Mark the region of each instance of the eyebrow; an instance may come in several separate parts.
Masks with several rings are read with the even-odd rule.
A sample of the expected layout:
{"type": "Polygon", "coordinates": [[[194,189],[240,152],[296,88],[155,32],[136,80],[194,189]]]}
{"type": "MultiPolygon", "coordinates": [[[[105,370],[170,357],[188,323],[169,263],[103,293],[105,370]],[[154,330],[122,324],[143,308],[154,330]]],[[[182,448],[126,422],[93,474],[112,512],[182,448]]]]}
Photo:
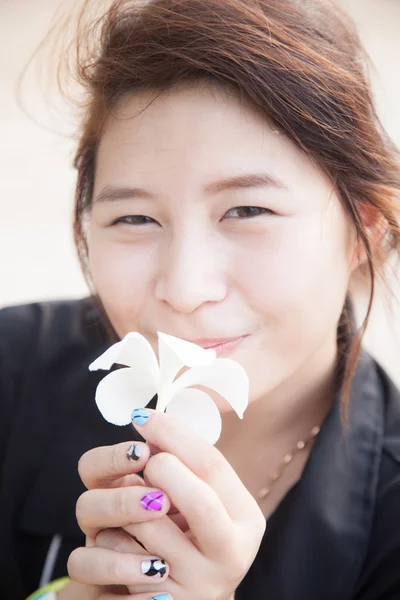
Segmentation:
{"type": "MultiPolygon", "coordinates": [[[[263,187],[287,190],[289,189],[281,180],[269,173],[253,173],[234,176],[217,181],[207,185],[204,189],[205,193],[209,195],[215,195],[222,192],[236,189],[257,188],[263,187]]],[[[96,203],[110,202],[111,201],[138,198],[151,199],[155,198],[154,194],[142,188],[125,186],[106,185],[95,198],[96,203]]]]}

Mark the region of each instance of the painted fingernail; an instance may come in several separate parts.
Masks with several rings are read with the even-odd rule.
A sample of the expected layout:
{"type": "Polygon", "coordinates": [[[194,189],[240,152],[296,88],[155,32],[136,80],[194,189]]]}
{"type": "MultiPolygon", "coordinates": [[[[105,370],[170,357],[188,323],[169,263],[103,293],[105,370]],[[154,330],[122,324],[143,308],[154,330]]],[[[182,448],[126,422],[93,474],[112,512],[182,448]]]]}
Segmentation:
{"type": "Polygon", "coordinates": [[[151,598],[151,600],[167,600],[169,599],[169,595],[167,593],[164,593],[160,594],[151,598]]]}
{"type": "Polygon", "coordinates": [[[167,564],[164,560],[160,559],[147,559],[142,561],[141,568],[143,574],[150,577],[157,578],[155,579],[164,577],[167,571],[167,564]]]}
{"type": "Polygon", "coordinates": [[[147,422],[149,418],[151,413],[147,410],[142,408],[136,408],[138,409],[134,409],[131,415],[131,418],[134,423],[138,425],[143,425],[147,422]]]}
{"type": "Polygon", "coordinates": [[[163,508],[164,494],[160,490],[156,492],[152,492],[147,494],[142,497],[140,503],[142,507],[146,510],[155,511],[159,511],[163,508]]]}
{"type": "Polygon", "coordinates": [[[127,452],[127,456],[130,460],[134,461],[138,461],[142,455],[142,447],[138,444],[132,444],[129,448],[127,452]]]}

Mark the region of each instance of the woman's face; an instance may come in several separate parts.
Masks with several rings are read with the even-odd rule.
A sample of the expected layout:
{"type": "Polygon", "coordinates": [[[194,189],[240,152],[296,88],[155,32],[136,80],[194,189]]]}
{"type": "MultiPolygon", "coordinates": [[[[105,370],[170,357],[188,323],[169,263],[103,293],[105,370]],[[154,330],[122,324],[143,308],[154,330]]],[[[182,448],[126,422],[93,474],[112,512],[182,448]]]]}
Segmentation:
{"type": "Polygon", "coordinates": [[[141,332],[157,350],[157,332],[161,331],[206,346],[221,339],[242,338],[239,342],[220,347],[220,356],[229,356],[242,364],[250,377],[250,401],[263,397],[285,384],[299,385],[300,373],[317,375],[331,363],[336,352],[336,326],[342,310],[353,262],[355,235],[330,182],[313,163],[284,136],[271,129],[263,116],[250,104],[206,86],[176,89],[159,97],[142,112],[152,98],[150,94],[135,95],[126,100],[110,120],[99,147],[94,194],[88,236],[90,268],[96,290],[117,333],[122,337],[129,331],[141,332]]]}

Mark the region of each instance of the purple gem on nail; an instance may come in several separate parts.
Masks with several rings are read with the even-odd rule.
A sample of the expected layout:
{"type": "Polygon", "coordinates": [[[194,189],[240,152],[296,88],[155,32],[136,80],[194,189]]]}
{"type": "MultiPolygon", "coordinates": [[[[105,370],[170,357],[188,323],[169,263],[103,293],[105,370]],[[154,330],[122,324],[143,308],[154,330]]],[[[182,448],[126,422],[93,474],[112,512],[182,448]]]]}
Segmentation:
{"type": "Polygon", "coordinates": [[[142,497],[140,502],[142,507],[146,510],[156,511],[160,511],[162,509],[164,496],[163,492],[152,492],[147,494],[142,497]]]}

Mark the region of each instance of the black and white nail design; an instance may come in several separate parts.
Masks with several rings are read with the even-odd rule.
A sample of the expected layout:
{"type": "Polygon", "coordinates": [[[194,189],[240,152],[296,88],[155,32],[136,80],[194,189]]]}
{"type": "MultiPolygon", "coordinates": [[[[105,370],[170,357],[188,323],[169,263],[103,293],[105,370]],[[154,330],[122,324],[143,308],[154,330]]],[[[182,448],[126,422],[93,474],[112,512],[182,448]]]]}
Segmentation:
{"type": "Polygon", "coordinates": [[[147,559],[142,561],[141,568],[143,574],[150,577],[159,578],[164,577],[167,571],[167,564],[164,560],[160,559],[147,559]]]}
{"type": "Polygon", "coordinates": [[[142,454],[142,449],[140,445],[136,444],[132,444],[129,448],[127,452],[127,455],[129,459],[135,461],[139,460],[142,454]]]}

